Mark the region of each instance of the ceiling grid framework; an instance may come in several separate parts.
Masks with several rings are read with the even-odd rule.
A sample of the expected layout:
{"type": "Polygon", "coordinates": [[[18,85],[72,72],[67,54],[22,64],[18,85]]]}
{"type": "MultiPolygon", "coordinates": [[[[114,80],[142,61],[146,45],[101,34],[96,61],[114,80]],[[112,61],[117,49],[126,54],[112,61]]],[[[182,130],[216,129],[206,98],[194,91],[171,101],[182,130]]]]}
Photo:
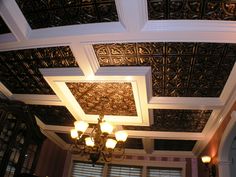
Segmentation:
{"type": "MultiPolygon", "coordinates": [[[[69,145],[55,133],[59,131],[64,133],[68,132],[73,119],[78,119],[70,109],[64,117],[73,117],[66,126],[59,126],[64,120],[60,120],[56,115],[67,106],[66,102],[47,78],[54,77],[53,81],[60,87],[67,82],[65,78],[76,73],[80,73],[78,77],[81,81],[91,82],[95,81],[113,83],[115,79],[116,83],[132,82],[132,88],[137,89],[133,93],[135,98],[136,110],[138,107],[138,116],[142,117],[141,121],[145,121],[151,126],[162,122],[170,126],[165,120],[172,119],[185,122],[184,129],[178,128],[166,130],[159,128],[152,130],[146,127],[146,131],[139,130],[136,124],[133,130],[128,130],[131,139],[149,137],[156,139],[153,147],[155,151],[167,150],[178,151],[193,151],[193,153],[199,153],[206,143],[205,138],[209,139],[219,125],[218,122],[226,109],[225,105],[229,106],[235,99],[235,91],[236,83],[232,78],[236,73],[234,64],[235,48],[232,43],[236,43],[234,35],[236,24],[234,20],[235,3],[215,3],[199,1],[196,5],[173,1],[167,1],[171,4],[165,4],[160,0],[118,0],[112,3],[116,5],[118,18],[113,22],[103,23],[85,24],[74,22],[67,26],[63,26],[52,24],[50,28],[34,29],[32,23],[21,9],[28,6],[25,1],[3,0],[0,4],[0,14],[13,34],[5,33],[0,35],[0,46],[1,64],[5,66],[9,59],[2,60],[7,53],[12,54],[23,49],[32,50],[38,48],[69,46],[74,58],[74,69],[68,67],[58,69],[56,64],[48,70],[41,70],[42,66],[38,65],[36,70],[40,72],[54,92],[43,92],[42,97],[36,92],[14,92],[6,80],[4,84],[6,71],[0,74],[0,91],[10,99],[18,99],[31,104],[36,116],[42,120],[39,124],[46,135],[66,149],[69,145]],[[114,60],[105,59],[109,62],[113,61],[117,66],[104,66],[95,46],[104,46],[115,45],[145,45],[151,51],[150,43],[161,52],[154,55],[140,57],[136,52],[136,63],[132,63],[134,56],[123,53],[122,59],[114,60]],[[184,84],[180,82],[190,83],[192,78],[195,82],[195,88],[200,87],[197,82],[210,80],[210,85],[215,85],[212,94],[208,86],[201,85],[202,90],[198,92],[186,89],[191,88],[191,84],[184,84]],[[211,68],[212,62],[218,66],[210,75],[201,70],[203,62],[206,66],[205,70],[211,68]],[[198,131],[194,133],[187,132],[187,127],[195,122],[198,131]],[[158,113],[169,110],[176,112],[174,116],[164,116],[158,113]],[[186,148],[180,149],[172,148],[181,145],[185,139],[186,148]],[[181,46],[188,46],[184,54],[177,48],[181,46]],[[177,76],[178,83],[165,79],[169,77],[174,78],[177,76]],[[200,49],[204,44],[211,53],[200,49]],[[185,85],[175,92],[175,85],[185,85]],[[35,113],[40,109],[44,110],[42,115],[35,113]],[[57,80],[58,76],[62,78],[64,73],[65,79],[61,81],[57,80]],[[55,125],[50,121],[54,119],[58,121],[55,125]],[[160,79],[155,86],[154,78],[160,79]],[[173,18],[173,12],[178,12],[178,15],[173,18]],[[157,63],[154,69],[150,62],[157,63]],[[59,75],[53,75],[54,71],[59,71],[59,75]],[[135,7],[131,13],[128,7],[135,7]],[[196,118],[191,114],[198,112],[196,118]],[[211,19],[201,21],[194,19],[211,19]],[[44,74],[51,69],[52,73],[44,74]],[[186,61],[190,64],[182,66],[186,61]],[[176,70],[167,75],[170,70],[176,70]],[[156,16],[150,17],[151,12],[156,16]],[[181,19],[178,21],[172,21],[177,18],[181,19]],[[220,16],[215,13],[221,11],[220,16]],[[187,67],[191,66],[189,70],[185,71],[187,67]],[[198,114],[203,114],[202,119],[198,114]],[[138,72],[138,69],[145,72],[138,72]],[[17,41],[12,38],[12,34],[17,41]],[[48,99],[46,94],[50,94],[48,99]],[[180,113],[182,118],[178,118],[180,113]],[[219,82],[215,83],[216,78],[219,82]],[[213,19],[218,21],[209,21],[213,19]],[[158,149],[158,140],[160,144],[158,149]],[[122,63],[119,61],[127,61],[122,63]]],[[[130,144],[137,142],[137,148],[142,146],[142,138],[130,144]]],[[[76,4],[67,4],[64,9],[68,7],[79,8],[76,4]]],[[[16,57],[12,57],[20,64],[26,65],[16,57]]],[[[53,7],[53,11],[61,9],[53,7]]],[[[54,13],[54,21],[58,14],[54,13]]],[[[50,4],[46,9],[54,5],[50,4]]],[[[58,21],[64,21],[61,17],[58,21]]],[[[26,86],[26,90],[31,87],[26,86]]]]}

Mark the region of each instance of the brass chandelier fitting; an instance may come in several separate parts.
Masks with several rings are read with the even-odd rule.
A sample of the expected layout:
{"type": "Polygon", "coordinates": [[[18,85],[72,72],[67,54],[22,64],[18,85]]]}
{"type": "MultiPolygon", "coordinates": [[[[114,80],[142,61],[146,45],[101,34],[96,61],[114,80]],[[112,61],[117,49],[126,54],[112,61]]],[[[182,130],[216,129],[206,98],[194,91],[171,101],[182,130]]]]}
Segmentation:
{"type": "Polygon", "coordinates": [[[113,126],[104,120],[104,115],[100,114],[98,119],[98,123],[94,126],[91,132],[86,133],[87,128],[88,130],[89,124],[86,122],[82,121],[78,121],[74,122],[74,129],[71,130],[71,136],[74,140],[74,146],[77,151],[89,155],[89,160],[91,160],[93,165],[100,159],[102,159],[106,162],[110,162],[112,159],[112,155],[113,153],[122,157],[124,156],[125,148],[124,149],[124,144],[128,136],[126,132],[122,130],[120,131],[115,132],[115,139],[111,136],[113,131],[113,126]]]}

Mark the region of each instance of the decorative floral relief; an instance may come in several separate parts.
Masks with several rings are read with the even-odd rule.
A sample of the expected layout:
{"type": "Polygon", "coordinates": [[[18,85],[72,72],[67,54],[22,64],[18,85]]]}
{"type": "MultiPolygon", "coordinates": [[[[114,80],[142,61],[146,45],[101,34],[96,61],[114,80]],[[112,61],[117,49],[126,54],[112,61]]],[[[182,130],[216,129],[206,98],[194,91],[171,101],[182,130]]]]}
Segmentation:
{"type": "Polygon", "coordinates": [[[232,44],[208,43],[120,43],[118,44],[114,43],[112,44],[97,44],[93,46],[98,59],[100,66],[151,66],[152,72],[152,87],[154,96],[169,96],[176,97],[180,96],[189,97],[193,96],[196,97],[219,97],[236,60],[236,45],[232,44]]]}
{"type": "Polygon", "coordinates": [[[86,114],[95,114],[97,115],[102,113],[106,115],[132,116],[137,116],[137,115],[134,98],[132,89],[132,85],[129,83],[113,83],[105,82],[101,83],[80,82],[76,83],[67,83],[67,85],[70,90],[82,108],[86,114]],[[107,98],[107,100],[103,101],[105,100],[102,98],[107,98]]]}

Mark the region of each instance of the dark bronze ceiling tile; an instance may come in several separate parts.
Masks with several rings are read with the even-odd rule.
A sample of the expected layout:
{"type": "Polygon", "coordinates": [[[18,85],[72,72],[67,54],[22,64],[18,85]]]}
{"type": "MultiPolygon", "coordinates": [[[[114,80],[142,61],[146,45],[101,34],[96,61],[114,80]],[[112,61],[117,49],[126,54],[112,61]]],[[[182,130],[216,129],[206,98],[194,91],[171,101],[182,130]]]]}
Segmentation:
{"type": "Polygon", "coordinates": [[[145,126],[125,126],[125,129],[132,130],[157,131],[163,131],[184,132],[202,132],[210,116],[212,111],[204,110],[206,111],[188,110],[154,110],[154,123],[153,125],[144,127],[145,126]]]}
{"type": "Polygon", "coordinates": [[[11,33],[11,32],[8,27],[3,20],[1,16],[0,17],[0,34],[11,33]]]}
{"type": "Polygon", "coordinates": [[[148,12],[149,20],[158,20],[179,19],[188,19],[195,20],[193,19],[214,20],[230,20],[234,21],[236,18],[235,13],[236,15],[236,3],[234,2],[227,1],[223,0],[211,1],[213,0],[190,0],[186,1],[180,0],[147,0],[148,2],[148,12]]]}
{"type": "Polygon", "coordinates": [[[100,83],[84,82],[81,82],[77,83],[67,83],[67,85],[70,90],[82,108],[86,114],[97,114],[102,113],[106,115],[132,116],[137,116],[137,115],[134,98],[131,83],[110,83],[106,82],[100,83]],[[104,97],[109,99],[103,101],[104,97]]]}
{"type": "Polygon", "coordinates": [[[107,22],[118,21],[118,17],[116,9],[115,0],[88,0],[84,1],[78,0],[68,0],[64,1],[60,0],[49,1],[43,0],[39,1],[31,0],[16,0],[18,5],[32,29],[45,28],[50,27],[71,25],[80,24],[96,23],[103,22],[107,22]]]}
{"type": "Polygon", "coordinates": [[[37,116],[44,124],[55,125],[72,126],[73,126],[75,121],[76,121],[69,111],[68,111],[66,107],[62,106],[50,106],[34,105],[30,105],[30,108],[33,114],[37,116]]]}
{"type": "Polygon", "coordinates": [[[60,138],[68,144],[73,144],[74,142],[70,135],[70,133],[56,133],[60,138]]]}
{"type": "Polygon", "coordinates": [[[191,140],[169,140],[155,139],[154,142],[154,148],[155,150],[170,151],[192,151],[193,148],[196,142],[197,141],[191,140]]]}
{"type": "Polygon", "coordinates": [[[187,97],[218,97],[221,93],[236,60],[236,45],[232,44],[210,43],[122,43],[118,44],[114,43],[112,44],[99,44],[93,45],[96,54],[100,65],[104,67],[109,66],[151,66],[152,70],[152,80],[153,94],[154,96],[187,97]]]}
{"type": "Polygon", "coordinates": [[[143,149],[143,145],[142,140],[141,138],[128,138],[126,142],[125,143],[125,148],[130,149],[143,149]]]}
{"type": "Polygon", "coordinates": [[[0,52],[0,80],[11,92],[19,94],[54,94],[53,90],[50,87],[44,79],[39,70],[39,68],[52,68],[75,67],[79,67],[69,47],[51,47],[49,48],[45,48],[29,49],[13,51],[4,52],[0,52]]]}

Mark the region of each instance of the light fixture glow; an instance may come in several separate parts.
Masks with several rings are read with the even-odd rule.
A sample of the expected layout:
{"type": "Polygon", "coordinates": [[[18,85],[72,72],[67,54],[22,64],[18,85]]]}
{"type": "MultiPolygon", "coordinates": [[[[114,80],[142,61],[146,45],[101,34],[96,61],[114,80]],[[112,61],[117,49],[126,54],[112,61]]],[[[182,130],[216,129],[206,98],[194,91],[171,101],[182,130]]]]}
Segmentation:
{"type": "Polygon", "coordinates": [[[106,143],[106,147],[110,149],[114,149],[117,143],[117,141],[113,139],[107,139],[106,143]]]}
{"type": "Polygon", "coordinates": [[[113,130],[113,126],[107,122],[103,122],[99,124],[101,125],[100,126],[102,133],[109,134],[111,134],[113,130]]]}
{"type": "Polygon", "coordinates": [[[204,164],[206,164],[210,163],[211,159],[211,157],[209,156],[202,156],[201,159],[204,164]]]}
{"type": "Polygon", "coordinates": [[[85,137],[85,142],[87,146],[92,147],[95,145],[94,140],[92,137],[87,137],[86,139],[85,137]]]}
{"type": "Polygon", "coordinates": [[[71,129],[70,133],[71,131],[71,137],[74,139],[78,137],[78,133],[76,129],[71,129]]]}
{"type": "Polygon", "coordinates": [[[128,136],[127,132],[123,131],[117,131],[115,134],[116,140],[121,142],[125,142],[126,141],[128,136]]]}
{"type": "Polygon", "coordinates": [[[75,122],[74,123],[75,129],[80,132],[84,133],[88,127],[90,125],[86,122],[82,121],[77,121],[75,122]]]}

